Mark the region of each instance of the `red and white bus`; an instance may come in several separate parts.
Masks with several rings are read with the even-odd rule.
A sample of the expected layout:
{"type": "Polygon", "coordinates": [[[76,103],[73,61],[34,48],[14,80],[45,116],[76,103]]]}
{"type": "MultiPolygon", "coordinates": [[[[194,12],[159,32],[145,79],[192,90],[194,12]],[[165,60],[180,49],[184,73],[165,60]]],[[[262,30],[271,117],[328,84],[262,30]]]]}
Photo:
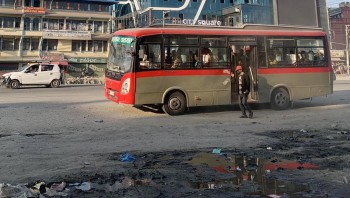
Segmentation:
{"type": "Polygon", "coordinates": [[[292,101],[331,94],[333,90],[333,75],[326,33],[317,29],[249,25],[241,28],[180,27],[155,27],[128,29],[115,32],[111,40],[110,56],[105,74],[105,95],[108,99],[117,103],[136,105],[162,105],[164,111],[172,116],[184,113],[189,107],[234,104],[238,102],[236,82],[232,80],[230,75],[240,60],[243,64],[243,71],[249,74],[251,81],[250,101],[264,103],[270,103],[274,109],[285,109],[290,107],[292,101]]]}

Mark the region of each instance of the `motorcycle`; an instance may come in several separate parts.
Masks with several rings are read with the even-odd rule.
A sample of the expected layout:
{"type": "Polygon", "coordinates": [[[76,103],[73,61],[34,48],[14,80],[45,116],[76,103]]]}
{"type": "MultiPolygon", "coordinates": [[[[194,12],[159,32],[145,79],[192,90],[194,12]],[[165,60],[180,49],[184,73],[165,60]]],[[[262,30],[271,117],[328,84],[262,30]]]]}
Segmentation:
{"type": "Polygon", "coordinates": [[[86,69],[83,69],[81,73],[80,78],[89,77],[95,77],[96,76],[93,70],[89,68],[84,68],[86,69]]]}

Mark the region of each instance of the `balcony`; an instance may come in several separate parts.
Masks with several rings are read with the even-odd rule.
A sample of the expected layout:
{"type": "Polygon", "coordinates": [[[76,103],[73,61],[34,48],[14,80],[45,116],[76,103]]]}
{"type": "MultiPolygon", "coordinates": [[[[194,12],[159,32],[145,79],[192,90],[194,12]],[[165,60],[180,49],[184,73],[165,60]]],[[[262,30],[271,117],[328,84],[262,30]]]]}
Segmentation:
{"type": "Polygon", "coordinates": [[[84,11],[66,10],[47,10],[47,12],[46,16],[49,17],[61,17],[79,19],[102,19],[106,20],[111,18],[112,17],[110,13],[102,12],[88,12],[84,11]]]}

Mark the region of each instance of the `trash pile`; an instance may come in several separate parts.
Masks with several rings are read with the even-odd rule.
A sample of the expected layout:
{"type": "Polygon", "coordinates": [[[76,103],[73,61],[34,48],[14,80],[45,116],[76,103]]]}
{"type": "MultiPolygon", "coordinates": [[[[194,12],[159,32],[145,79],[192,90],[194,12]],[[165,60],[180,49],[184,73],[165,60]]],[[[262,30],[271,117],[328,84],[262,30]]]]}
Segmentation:
{"type": "Polygon", "coordinates": [[[44,195],[51,197],[58,196],[67,196],[68,194],[72,189],[77,187],[75,186],[68,185],[65,183],[66,182],[45,184],[44,182],[37,182],[32,186],[20,184],[15,186],[10,184],[0,184],[0,197],[3,198],[17,197],[18,198],[37,197],[41,197],[44,195]]]}

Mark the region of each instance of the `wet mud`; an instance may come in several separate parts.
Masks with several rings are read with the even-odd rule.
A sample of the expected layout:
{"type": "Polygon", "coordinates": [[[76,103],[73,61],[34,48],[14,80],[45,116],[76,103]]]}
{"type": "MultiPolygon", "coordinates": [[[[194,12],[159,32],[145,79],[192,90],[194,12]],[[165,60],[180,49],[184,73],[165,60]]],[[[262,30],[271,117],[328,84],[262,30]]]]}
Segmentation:
{"type": "MultiPolygon", "coordinates": [[[[211,148],[200,150],[193,150],[147,153],[116,153],[105,155],[106,160],[114,162],[115,166],[112,172],[102,170],[98,173],[91,174],[79,173],[57,177],[55,181],[46,181],[47,184],[30,183],[25,186],[32,197],[133,197],[209,197],[213,198],[238,197],[347,197],[350,192],[348,181],[350,179],[349,172],[350,136],[349,131],[334,127],[323,131],[294,130],[282,131],[271,131],[259,134],[273,139],[272,144],[261,145],[255,148],[244,149],[236,148],[211,148]]],[[[7,190],[11,193],[11,186],[7,186],[7,190]]]]}

